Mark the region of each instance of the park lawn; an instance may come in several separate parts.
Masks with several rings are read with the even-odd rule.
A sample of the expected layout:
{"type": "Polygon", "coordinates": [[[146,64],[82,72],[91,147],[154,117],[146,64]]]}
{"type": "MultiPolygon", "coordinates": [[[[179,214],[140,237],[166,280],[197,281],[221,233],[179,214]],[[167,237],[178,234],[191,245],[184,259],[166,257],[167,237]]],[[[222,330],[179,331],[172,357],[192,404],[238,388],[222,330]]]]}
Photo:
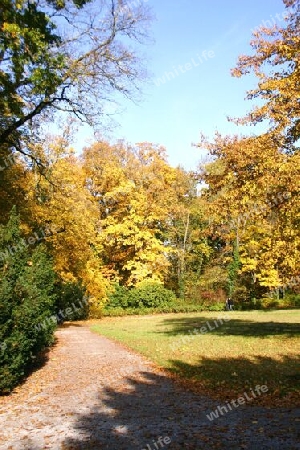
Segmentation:
{"type": "Polygon", "coordinates": [[[278,310],[280,311],[220,312],[210,312],[178,314],[165,314],[142,316],[108,317],[91,323],[91,330],[120,342],[147,357],[182,383],[198,392],[209,395],[214,398],[226,400],[234,399],[258,385],[267,385],[268,392],[256,397],[253,403],[273,406],[282,405],[295,405],[299,397],[300,378],[299,367],[299,336],[300,310],[278,310]]]}

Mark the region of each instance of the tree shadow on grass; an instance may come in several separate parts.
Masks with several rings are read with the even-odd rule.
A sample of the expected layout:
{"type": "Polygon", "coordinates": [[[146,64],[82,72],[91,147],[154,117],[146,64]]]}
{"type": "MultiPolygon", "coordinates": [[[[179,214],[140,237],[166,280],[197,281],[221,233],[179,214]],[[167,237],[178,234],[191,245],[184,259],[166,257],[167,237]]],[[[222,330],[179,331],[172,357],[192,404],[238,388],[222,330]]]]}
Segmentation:
{"type": "Polygon", "coordinates": [[[214,398],[236,398],[246,390],[253,388],[257,385],[266,385],[268,388],[268,394],[257,399],[258,403],[272,405],[272,402],[279,404],[286,404],[291,406],[291,401],[300,406],[300,402],[297,393],[300,389],[299,357],[282,355],[280,359],[276,359],[264,356],[257,356],[254,358],[241,357],[237,358],[228,357],[212,358],[202,357],[198,363],[194,364],[187,363],[180,360],[172,360],[169,371],[174,374],[189,380],[196,391],[209,393],[214,398]],[[290,393],[294,399],[285,396],[290,393]]]}
{"type": "Polygon", "coordinates": [[[167,318],[162,322],[162,326],[167,326],[171,328],[166,331],[158,331],[158,333],[162,333],[173,336],[181,335],[185,335],[189,333],[200,334],[205,333],[213,333],[219,335],[230,335],[260,337],[264,337],[280,335],[282,336],[293,337],[300,335],[300,323],[274,322],[261,322],[239,319],[234,318],[234,312],[230,312],[225,315],[225,313],[221,313],[215,317],[204,316],[198,317],[189,317],[167,318]]]}
{"type": "Polygon", "coordinates": [[[281,449],[295,450],[297,440],[295,422],[296,413],[284,409],[278,410],[272,415],[269,410],[261,407],[255,408],[249,408],[245,405],[213,421],[209,420],[207,415],[220,404],[213,401],[207,397],[197,395],[190,391],[177,386],[170,378],[158,374],[143,372],[138,379],[130,378],[123,379],[117,387],[107,386],[98,391],[97,397],[89,412],[78,415],[74,428],[74,437],[65,439],[62,448],[66,450],[157,450],[161,449],[170,450],[231,449],[281,449]],[[267,431],[263,433],[259,431],[262,427],[266,427],[267,431]]]}

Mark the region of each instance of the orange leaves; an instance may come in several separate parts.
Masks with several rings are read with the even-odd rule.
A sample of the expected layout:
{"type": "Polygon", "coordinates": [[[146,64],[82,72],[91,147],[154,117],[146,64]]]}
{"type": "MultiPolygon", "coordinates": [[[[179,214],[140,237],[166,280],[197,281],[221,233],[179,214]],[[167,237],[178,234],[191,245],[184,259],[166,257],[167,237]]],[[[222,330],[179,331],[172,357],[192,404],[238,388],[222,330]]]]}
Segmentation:
{"type": "Polygon", "coordinates": [[[265,102],[262,106],[254,108],[245,118],[235,119],[235,123],[257,123],[267,119],[271,122],[272,130],[279,138],[284,138],[288,144],[296,142],[300,136],[298,123],[300,111],[299,100],[299,84],[300,80],[299,63],[299,44],[300,40],[299,23],[299,2],[295,2],[295,10],[291,9],[286,27],[280,28],[274,27],[269,29],[262,27],[254,33],[254,38],[250,43],[255,52],[253,56],[240,56],[236,68],[231,71],[233,76],[240,77],[253,71],[259,80],[257,88],[248,92],[248,98],[262,98],[265,102]],[[270,66],[275,67],[275,71],[270,71],[270,66]]]}
{"type": "Polygon", "coordinates": [[[169,264],[168,257],[169,250],[161,238],[167,227],[171,216],[179,210],[179,200],[187,192],[180,181],[182,176],[180,170],[171,168],[166,162],[164,149],[148,143],[142,143],[133,148],[120,144],[114,146],[104,142],[100,142],[85,150],[83,157],[83,166],[86,173],[88,188],[97,206],[99,217],[99,227],[101,231],[97,237],[102,249],[100,255],[115,275],[116,279],[128,285],[133,285],[147,278],[162,280],[167,274],[169,264]]]}
{"type": "MultiPolygon", "coordinates": [[[[261,285],[275,287],[280,285],[283,277],[288,273],[296,275],[296,262],[300,257],[300,238],[297,224],[299,219],[300,161],[298,153],[290,154],[283,153],[276,140],[268,133],[257,137],[243,138],[234,137],[230,138],[217,135],[212,143],[204,143],[216,159],[203,167],[202,171],[203,181],[210,186],[204,194],[208,204],[208,208],[212,222],[210,226],[211,230],[226,242],[228,251],[235,240],[238,244],[241,266],[241,272],[251,273],[261,285]]],[[[224,255],[223,261],[228,263],[228,257],[224,255]]]]}

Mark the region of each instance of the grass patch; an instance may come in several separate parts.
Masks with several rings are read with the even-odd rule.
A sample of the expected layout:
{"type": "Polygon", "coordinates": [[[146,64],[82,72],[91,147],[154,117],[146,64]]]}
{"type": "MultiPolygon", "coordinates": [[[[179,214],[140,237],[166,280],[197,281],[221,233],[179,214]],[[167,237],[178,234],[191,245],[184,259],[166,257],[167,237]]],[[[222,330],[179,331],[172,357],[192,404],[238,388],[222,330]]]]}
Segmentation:
{"type": "Polygon", "coordinates": [[[123,343],[144,355],[161,367],[166,369],[168,373],[195,390],[212,397],[227,400],[234,399],[258,385],[266,384],[269,392],[255,400],[255,404],[290,405],[297,403],[297,393],[300,386],[299,363],[299,328],[300,310],[279,310],[281,311],[219,312],[209,312],[182,314],[165,314],[157,315],[104,318],[91,324],[91,330],[123,343]]]}

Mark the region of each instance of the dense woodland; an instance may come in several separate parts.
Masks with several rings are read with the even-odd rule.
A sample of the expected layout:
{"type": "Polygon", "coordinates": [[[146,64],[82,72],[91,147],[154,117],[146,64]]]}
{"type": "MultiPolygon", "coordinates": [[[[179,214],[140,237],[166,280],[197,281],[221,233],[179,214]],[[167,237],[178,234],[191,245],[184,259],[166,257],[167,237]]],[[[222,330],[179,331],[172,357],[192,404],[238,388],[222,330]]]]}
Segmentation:
{"type": "Polygon", "coordinates": [[[112,309],[160,307],[182,310],[186,307],[222,309],[226,298],[231,295],[237,308],[299,305],[300,280],[299,263],[300,244],[299,221],[300,156],[299,151],[300,113],[300,0],[284,0],[290,15],[283,28],[261,28],[255,31],[251,42],[252,56],[241,56],[232,74],[237,78],[253,71],[257,77],[257,88],[247,93],[248,99],[260,99],[258,105],[244,118],[231,119],[241,124],[265,122],[269,125],[264,135],[215,136],[212,141],[202,136],[197,145],[207,150],[207,161],[191,172],[168,164],[166,149],[156,144],[145,142],[133,145],[128,142],[99,140],[79,153],[72,141],[74,120],[84,121],[100,129],[105,123],[106,105],[120,95],[134,97],[144,74],[142,63],[128,44],[129,39],[138,43],[147,38],[150,11],[142,4],[118,1],[104,2],[97,8],[87,0],[74,1],[46,0],[42,2],[2,0],[0,21],[0,156],[1,214],[0,245],[0,330],[1,358],[0,388],[5,391],[15,384],[37,353],[51,342],[55,321],[48,319],[71,307],[68,316],[61,314],[60,319],[96,317],[112,309]],[[62,125],[60,135],[52,136],[44,131],[57,118],[62,125]],[[75,310],[71,305],[84,299],[84,305],[75,310]]]}

